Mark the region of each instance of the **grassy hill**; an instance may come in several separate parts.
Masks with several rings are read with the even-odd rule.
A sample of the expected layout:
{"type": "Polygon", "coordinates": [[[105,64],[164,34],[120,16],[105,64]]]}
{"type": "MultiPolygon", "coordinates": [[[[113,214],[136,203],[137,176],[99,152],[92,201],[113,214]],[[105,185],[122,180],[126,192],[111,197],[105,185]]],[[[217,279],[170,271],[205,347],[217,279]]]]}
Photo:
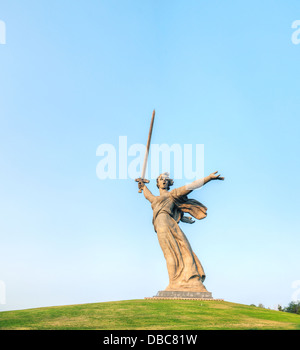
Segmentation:
{"type": "Polygon", "coordinates": [[[21,330],[62,330],[76,329],[87,330],[135,330],[139,329],[150,330],[182,330],[241,329],[262,329],[269,330],[300,329],[300,316],[298,315],[229,302],[219,301],[181,300],[129,300],[125,301],[108,302],[39,308],[15,311],[0,312],[0,329],[21,330]]]}

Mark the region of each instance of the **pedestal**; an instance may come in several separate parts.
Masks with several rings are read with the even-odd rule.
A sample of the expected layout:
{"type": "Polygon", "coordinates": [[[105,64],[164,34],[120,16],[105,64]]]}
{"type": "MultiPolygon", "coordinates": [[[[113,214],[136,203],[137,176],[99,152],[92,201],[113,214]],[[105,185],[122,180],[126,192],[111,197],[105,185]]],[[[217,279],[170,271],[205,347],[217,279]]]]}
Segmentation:
{"type": "Polygon", "coordinates": [[[195,299],[193,298],[202,299],[212,299],[212,293],[210,292],[199,292],[179,291],[159,291],[155,297],[166,298],[184,298],[195,299]]]}
{"type": "Polygon", "coordinates": [[[146,297],[143,299],[174,299],[189,300],[218,301],[224,301],[224,299],[213,299],[212,294],[211,292],[198,292],[178,291],[159,291],[155,296],[151,297],[146,297]]]}

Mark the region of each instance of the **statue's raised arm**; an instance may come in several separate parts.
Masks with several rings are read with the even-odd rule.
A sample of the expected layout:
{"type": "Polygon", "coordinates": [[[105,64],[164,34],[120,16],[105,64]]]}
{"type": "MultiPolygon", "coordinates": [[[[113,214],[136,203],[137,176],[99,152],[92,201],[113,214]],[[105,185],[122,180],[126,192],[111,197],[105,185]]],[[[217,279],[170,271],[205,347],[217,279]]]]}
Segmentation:
{"type": "Polygon", "coordinates": [[[143,191],[144,195],[145,198],[152,203],[155,198],[155,197],[147,187],[144,182],[139,182],[138,185],[139,190],[142,191],[143,191]]]}

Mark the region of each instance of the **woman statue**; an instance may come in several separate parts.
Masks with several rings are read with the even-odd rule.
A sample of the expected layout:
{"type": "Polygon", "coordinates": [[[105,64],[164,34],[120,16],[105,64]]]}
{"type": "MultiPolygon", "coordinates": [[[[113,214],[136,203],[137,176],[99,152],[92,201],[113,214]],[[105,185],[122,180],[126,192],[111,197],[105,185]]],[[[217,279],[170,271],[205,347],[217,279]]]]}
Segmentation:
{"type": "Polygon", "coordinates": [[[157,186],[161,195],[155,197],[143,182],[139,182],[138,186],[143,192],[146,199],[150,201],[153,212],[153,224],[163,253],[166,260],[169,277],[169,284],[165,291],[207,292],[202,282],[205,280],[205,274],[203,268],[199,260],[193,251],[184,233],[178,225],[179,221],[190,223],[194,222],[191,217],[185,217],[183,213],[188,213],[198,220],[202,219],[206,217],[207,208],[199,202],[192,199],[188,199],[187,195],[195,189],[199,188],[205,184],[212,180],[225,180],[215,172],[200,180],[195,181],[190,184],[168,191],[174,182],[167,173],[160,174],[157,180],[157,186]]]}

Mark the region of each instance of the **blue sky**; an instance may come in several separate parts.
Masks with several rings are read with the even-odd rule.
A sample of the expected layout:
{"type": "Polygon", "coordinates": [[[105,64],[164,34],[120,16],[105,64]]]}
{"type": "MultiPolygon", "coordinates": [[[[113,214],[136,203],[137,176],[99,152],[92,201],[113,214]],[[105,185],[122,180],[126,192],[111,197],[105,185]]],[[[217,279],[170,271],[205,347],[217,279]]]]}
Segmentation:
{"type": "MultiPolygon", "coordinates": [[[[19,1],[0,1],[0,19],[6,24],[6,45],[0,45],[0,163],[0,279],[6,285],[6,304],[0,304],[0,310],[142,298],[154,295],[168,285],[168,276],[165,261],[152,225],[152,211],[149,204],[137,190],[137,185],[132,179],[100,180],[96,174],[98,145],[108,143],[118,147],[119,136],[127,136],[128,145],[146,142],[152,110],[157,109],[152,142],[158,144],[204,144],[204,171],[206,175],[216,170],[226,177],[224,182],[213,182],[189,196],[204,203],[208,208],[208,217],[192,225],[180,224],[208,275],[205,284],[214,297],[245,304],[287,305],[295,293],[300,296],[295,286],[300,279],[299,196],[299,78],[300,46],[292,43],[292,23],[300,18],[300,1],[125,1],[19,1]]],[[[150,182],[149,189],[156,194],[155,180],[150,182]]],[[[183,179],[175,181],[175,187],[186,183],[183,179]]]]}

